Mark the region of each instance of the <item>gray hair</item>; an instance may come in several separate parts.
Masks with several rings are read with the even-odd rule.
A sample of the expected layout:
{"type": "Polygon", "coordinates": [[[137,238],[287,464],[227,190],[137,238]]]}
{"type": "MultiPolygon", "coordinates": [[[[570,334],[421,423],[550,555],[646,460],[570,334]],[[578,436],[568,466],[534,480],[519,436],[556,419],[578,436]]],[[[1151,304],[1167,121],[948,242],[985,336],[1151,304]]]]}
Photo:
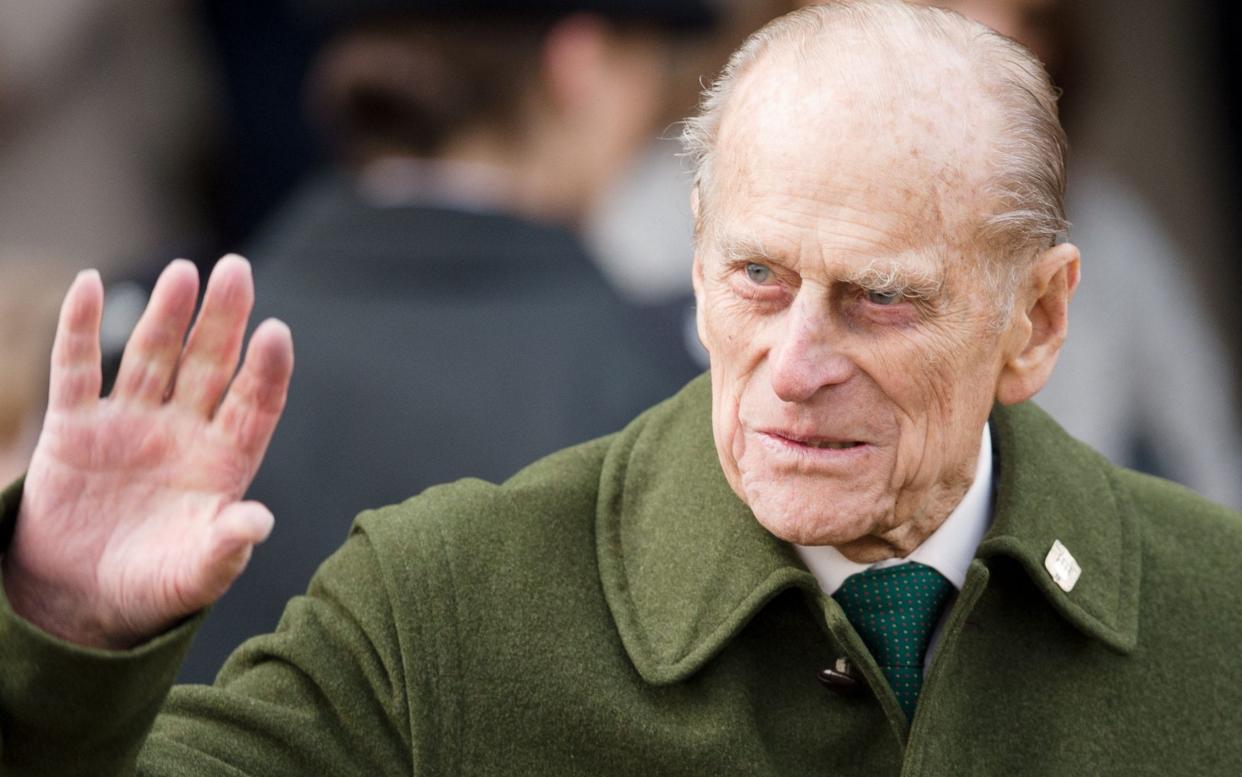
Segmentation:
{"type": "Polygon", "coordinates": [[[805,53],[815,40],[843,27],[877,43],[905,45],[911,31],[931,37],[958,50],[973,68],[986,95],[996,107],[999,121],[986,163],[990,165],[986,185],[987,209],[973,239],[982,247],[997,290],[1013,289],[1026,260],[1056,241],[1068,227],[1064,212],[1067,142],[1057,114],[1057,92],[1040,62],[1023,46],[952,11],[893,0],[834,0],[821,5],[810,6],[778,18],[751,35],[731,57],[719,77],[703,94],[699,114],[685,122],[681,140],[687,157],[692,161],[699,206],[696,235],[710,219],[715,149],[722,113],[739,77],[774,45],[790,45],[805,53]]]}

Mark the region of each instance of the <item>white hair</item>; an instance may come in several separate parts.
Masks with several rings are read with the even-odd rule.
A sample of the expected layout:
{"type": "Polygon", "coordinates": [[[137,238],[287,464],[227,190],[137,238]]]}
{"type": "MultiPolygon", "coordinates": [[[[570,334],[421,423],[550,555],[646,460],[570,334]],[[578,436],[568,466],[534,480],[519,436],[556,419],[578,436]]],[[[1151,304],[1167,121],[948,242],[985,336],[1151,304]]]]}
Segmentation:
{"type": "Polygon", "coordinates": [[[845,31],[877,46],[909,48],[931,39],[960,53],[976,75],[985,99],[993,105],[998,122],[981,161],[986,165],[985,204],[973,238],[982,251],[997,291],[1013,290],[1025,262],[1056,241],[1067,230],[1064,208],[1067,142],[1057,114],[1057,92],[1040,62],[1025,47],[950,10],[892,0],[836,0],[808,7],[778,18],[751,35],[729,60],[718,79],[704,92],[698,115],[686,121],[681,136],[686,155],[692,161],[699,202],[696,235],[710,219],[715,150],[722,114],[739,77],[773,46],[793,47],[805,62],[813,51],[826,49],[812,45],[845,31]]]}

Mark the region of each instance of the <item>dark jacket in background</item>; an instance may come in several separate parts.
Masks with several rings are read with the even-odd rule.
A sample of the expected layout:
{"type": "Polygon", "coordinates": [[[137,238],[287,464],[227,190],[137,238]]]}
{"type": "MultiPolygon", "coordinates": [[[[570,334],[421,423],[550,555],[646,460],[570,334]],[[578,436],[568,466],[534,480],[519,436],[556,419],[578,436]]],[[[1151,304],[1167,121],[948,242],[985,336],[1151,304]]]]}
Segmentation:
{"type": "Polygon", "coordinates": [[[214,609],[183,670],[182,681],[209,682],[230,651],[246,637],[273,629],[287,599],[303,591],[316,566],[342,543],[352,517],[362,509],[397,502],[433,484],[470,476],[500,481],[543,454],[620,428],[642,409],[671,394],[695,373],[678,332],[657,332],[611,290],[574,236],[560,229],[496,213],[420,205],[379,208],[363,200],[343,179],[331,178],[309,188],[253,250],[258,302],[255,320],[274,315],[292,326],[296,365],[288,406],[250,495],[271,507],[278,522],[271,538],[256,550],[248,570],[214,609]]]}

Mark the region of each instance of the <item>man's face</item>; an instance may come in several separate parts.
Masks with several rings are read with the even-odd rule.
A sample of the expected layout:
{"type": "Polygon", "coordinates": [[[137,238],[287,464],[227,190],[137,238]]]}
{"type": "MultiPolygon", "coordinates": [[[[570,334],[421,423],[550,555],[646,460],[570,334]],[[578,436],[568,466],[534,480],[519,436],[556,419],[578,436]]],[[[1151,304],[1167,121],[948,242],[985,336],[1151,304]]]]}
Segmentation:
{"type": "Polygon", "coordinates": [[[976,211],[978,181],[969,163],[985,121],[962,119],[973,108],[971,95],[929,84],[955,111],[913,100],[873,105],[869,78],[797,78],[797,61],[773,55],[741,78],[724,116],[716,150],[715,184],[703,202],[711,214],[700,237],[695,272],[701,336],[711,356],[714,434],[722,466],[731,485],[769,531],[793,543],[834,545],[861,561],[910,551],[906,538],[945,518],[972,480],[983,426],[994,399],[1005,336],[992,325],[998,308],[965,236],[976,211]]]}

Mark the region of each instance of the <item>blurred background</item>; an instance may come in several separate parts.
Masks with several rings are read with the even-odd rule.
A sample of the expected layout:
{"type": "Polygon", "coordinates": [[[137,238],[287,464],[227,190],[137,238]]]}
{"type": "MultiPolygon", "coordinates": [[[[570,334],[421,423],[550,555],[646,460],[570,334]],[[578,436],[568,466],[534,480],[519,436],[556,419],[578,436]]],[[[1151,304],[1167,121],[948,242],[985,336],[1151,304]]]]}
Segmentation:
{"type": "MultiPolygon", "coordinates": [[[[171,257],[190,257],[205,272],[222,253],[241,250],[254,262],[261,315],[279,315],[294,326],[299,362],[288,411],[253,494],[273,506],[279,529],[205,627],[182,679],[205,682],[240,638],[273,627],[285,599],[302,590],[316,563],[341,542],[356,511],[396,500],[442,480],[470,475],[502,479],[538,455],[615,428],[704,368],[691,328],[689,176],[677,155],[677,120],[692,112],[700,90],[749,31],[801,4],[795,0],[462,0],[0,0],[0,424],[0,481],[22,473],[41,419],[47,356],[60,295],[76,270],[99,267],[109,288],[103,341],[114,365],[156,274],[171,257]]],[[[1063,114],[1071,142],[1070,238],[1083,249],[1084,282],[1072,309],[1071,339],[1052,385],[1036,399],[1073,431],[1118,462],[1176,479],[1219,501],[1242,507],[1242,456],[1237,410],[1242,380],[1242,265],[1234,235],[1242,200],[1242,10],[1231,0],[943,0],[950,6],[1024,42],[1046,62],[1064,91],[1063,114]]]]}

